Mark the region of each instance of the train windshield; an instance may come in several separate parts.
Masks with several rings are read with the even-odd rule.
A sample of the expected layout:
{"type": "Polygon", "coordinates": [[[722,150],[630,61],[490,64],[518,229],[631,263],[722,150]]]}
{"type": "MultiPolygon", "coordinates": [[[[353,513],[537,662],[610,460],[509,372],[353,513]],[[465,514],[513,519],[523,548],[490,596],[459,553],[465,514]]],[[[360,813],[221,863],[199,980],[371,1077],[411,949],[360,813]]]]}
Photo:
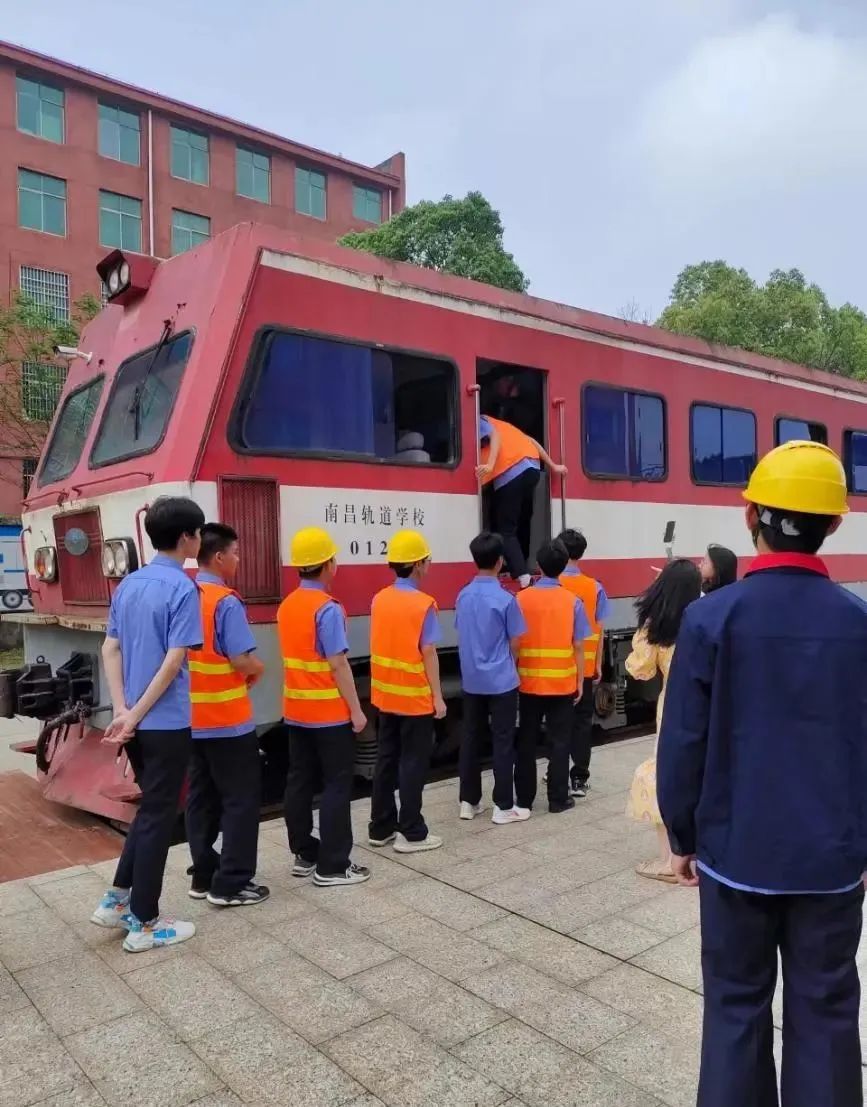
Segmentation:
{"type": "Polygon", "coordinates": [[[38,478],[40,485],[46,485],[65,478],[73,471],[79,459],[102,394],[105,377],[99,376],[86,383],[67,396],[60,411],[38,478]]]}
{"type": "Polygon", "coordinates": [[[119,367],[91,455],[91,465],[99,466],[148,453],[155,449],[162,441],[193,343],[192,332],[183,332],[131,357],[119,367]]]}

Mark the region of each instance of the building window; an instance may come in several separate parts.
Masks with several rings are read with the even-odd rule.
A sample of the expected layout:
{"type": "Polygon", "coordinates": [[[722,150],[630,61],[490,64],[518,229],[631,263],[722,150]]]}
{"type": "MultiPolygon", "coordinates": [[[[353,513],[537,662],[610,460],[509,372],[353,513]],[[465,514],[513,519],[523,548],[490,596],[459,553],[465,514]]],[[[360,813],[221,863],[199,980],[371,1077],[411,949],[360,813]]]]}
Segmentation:
{"type": "Polygon", "coordinates": [[[849,491],[862,494],[867,493],[867,431],[848,430],[844,434],[844,463],[849,491]]]}
{"type": "Polygon", "coordinates": [[[70,320],[70,305],[69,276],[64,273],[25,266],[21,266],[19,277],[20,292],[28,297],[30,301],[40,307],[51,309],[58,320],[66,321],[70,320]]]}
{"type": "Polygon", "coordinates": [[[323,173],[298,167],[295,172],[295,204],[296,212],[324,220],[326,216],[326,177],[323,173]]]}
{"type": "Polygon", "coordinates": [[[616,478],[640,481],[662,481],[666,474],[666,436],[664,403],[660,397],[640,392],[612,388],[600,385],[587,385],[583,391],[582,420],[583,464],[588,475],[599,478],[616,478]]]}
{"type": "Polygon", "coordinates": [[[30,229],[60,236],[66,236],[66,184],[64,180],[19,168],[18,176],[19,226],[30,229]]]}
{"type": "Polygon", "coordinates": [[[138,199],[100,190],[100,242],[102,246],[140,253],[142,248],[142,203],[138,199]]]}
{"type": "Polygon", "coordinates": [[[752,412],[713,405],[695,404],[691,412],[692,476],[697,483],[745,486],[757,461],[756,417],[752,412]]]}
{"type": "Polygon", "coordinates": [[[210,238],[210,219],[203,216],[179,210],[172,210],[172,255],[176,255],[186,251],[210,238]]]}
{"type": "Polygon", "coordinates": [[[270,204],[270,184],[271,162],[268,156],[238,146],[236,150],[236,190],[239,195],[270,204]]]}
{"type": "Polygon", "coordinates": [[[57,88],[21,77],[17,77],[17,126],[20,131],[58,143],[64,143],[64,92],[57,88]]]}
{"type": "Polygon", "coordinates": [[[36,422],[50,422],[58,405],[67,375],[67,367],[54,365],[49,363],[26,362],[22,364],[22,413],[25,420],[36,422]]]}
{"type": "Polygon", "coordinates": [[[827,429],[825,425],[786,417],[778,417],[775,426],[775,444],[780,445],[791,440],[812,441],[828,445],[827,429]]]}
{"type": "Polygon", "coordinates": [[[259,345],[239,413],[235,436],[240,448],[266,454],[316,453],[411,464],[448,464],[456,459],[455,366],[449,361],[338,340],[274,330],[267,333],[259,345]],[[334,397],[341,396],[341,403],[335,406],[334,397]]]}
{"type": "Polygon", "coordinates": [[[377,224],[381,223],[382,215],[382,193],[378,190],[355,185],[353,189],[353,216],[358,219],[377,224]]]}
{"type": "Polygon", "coordinates": [[[22,483],[23,499],[29,495],[30,489],[38,467],[38,459],[22,459],[22,483]]]}
{"type": "Polygon", "coordinates": [[[102,156],[136,166],[140,164],[141,139],[140,132],[140,118],[138,114],[100,102],[98,108],[98,140],[99,152],[102,156]]]}
{"type": "Polygon", "coordinates": [[[209,184],[209,146],[207,136],[172,125],[171,130],[171,173],[174,177],[205,185],[209,184]]]}

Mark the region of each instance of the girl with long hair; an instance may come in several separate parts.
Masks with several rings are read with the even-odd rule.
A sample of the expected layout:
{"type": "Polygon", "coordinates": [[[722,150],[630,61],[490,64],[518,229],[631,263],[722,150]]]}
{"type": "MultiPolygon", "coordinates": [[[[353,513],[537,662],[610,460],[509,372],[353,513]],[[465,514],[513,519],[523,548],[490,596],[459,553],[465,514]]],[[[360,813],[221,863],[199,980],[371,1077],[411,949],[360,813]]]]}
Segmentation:
{"type": "MultiPolygon", "coordinates": [[[[632,651],[626,662],[627,671],[634,679],[648,681],[661,674],[662,687],[657,704],[657,742],[663,712],[666,683],[682,618],[687,607],[701,595],[702,577],[698,567],[689,559],[677,559],[668,563],[637,602],[638,628],[633,638],[632,651]]],[[[670,849],[656,800],[656,747],[653,756],[637,767],[633,780],[627,806],[627,815],[635,820],[654,825],[660,847],[658,857],[640,863],[635,869],[639,875],[669,883],[677,883],[672,870],[670,849]]]]}
{"type": "Polygon", "coordinates": [[[726,547],[716,544],[712,544],[707,547],[706,554],[700,565],[701,581],[701,592],[706,595],[735,582],[737,578],[737,571],[738,567],[736,554],[726,547]]]}

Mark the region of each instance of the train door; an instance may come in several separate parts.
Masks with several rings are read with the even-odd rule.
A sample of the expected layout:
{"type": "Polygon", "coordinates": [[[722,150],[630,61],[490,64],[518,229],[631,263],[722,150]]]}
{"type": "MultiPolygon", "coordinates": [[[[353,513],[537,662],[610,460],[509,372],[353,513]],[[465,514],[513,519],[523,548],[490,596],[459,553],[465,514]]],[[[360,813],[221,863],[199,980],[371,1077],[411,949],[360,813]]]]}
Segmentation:
{"type": "MultiPolygon", "coordinates": [[[[513,424],[548,449],[547,390],[547,372],[537,368],[479,358],[476,367],[480,412],[513,424]]],[[[550,479],[547,470],[543,467],[542,478],[537,486],[530,539],[530,562],[534,564],[535,551],[551,534],[550,479]]],[[[495,524],[491,511],[490,494],[484,494],[482,504],[483,525],[488,528],[495,524]]]]}

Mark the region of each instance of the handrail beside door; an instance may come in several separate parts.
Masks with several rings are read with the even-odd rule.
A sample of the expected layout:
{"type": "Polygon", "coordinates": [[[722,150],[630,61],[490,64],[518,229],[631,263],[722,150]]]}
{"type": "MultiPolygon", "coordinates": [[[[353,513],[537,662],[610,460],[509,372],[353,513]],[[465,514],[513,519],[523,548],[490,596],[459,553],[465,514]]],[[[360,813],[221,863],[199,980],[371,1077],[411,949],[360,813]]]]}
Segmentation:
{"type": "MultiPolygon", "coordinates": [[[[559,463],[565,467],[566,461],[566,436],[565,413],[565,398],[555,398],[552,405],[557,409],[559,422],[559,463]]],[[[566,529],[566,474],[560,474],[560,481],[561,531],[566,529]]]]}

